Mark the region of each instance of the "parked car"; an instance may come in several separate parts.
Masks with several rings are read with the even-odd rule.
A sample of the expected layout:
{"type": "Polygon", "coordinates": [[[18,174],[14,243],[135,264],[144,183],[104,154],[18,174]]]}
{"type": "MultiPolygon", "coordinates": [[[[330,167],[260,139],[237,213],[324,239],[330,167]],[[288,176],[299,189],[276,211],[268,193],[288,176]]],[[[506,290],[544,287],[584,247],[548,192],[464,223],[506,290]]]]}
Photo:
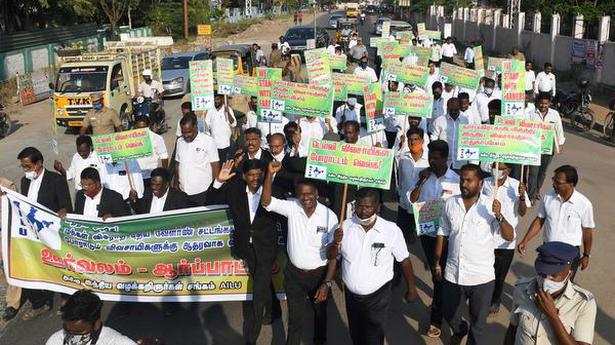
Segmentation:
{"type": "Polygon", "coordinates": [[[381,35],[382,33],[382,26],[383,22],[387,21],[391,21],[391,19],[387,17],[379,17],[375,23],[374,30],[374,34],[377,35],[381,35]]]}
{"type": "MultiPolygon", "coordinates": [[[[291,48],[291,53],[301,52],[307,49],[307,39],[314,39],[314,27],[310,26],[297,26],[289,29],[284,36],[286,41],[288,42],[291,48]]],[[[316,27],[316,32],[316,43],[315,41],[316,48],[326,47],[329,41],[329,36],[325,29],[316,27]]]]}
{"type": "Polygon", "coordinates": [[[396,36],[397,32],[410,31],[414,30],[413,29],[412,25],[406,22],[402,21],[391,21],[390,28],[390,35],[395,36],[396,36]]]}
{"type": "Polygon", "coordinates": [[[365,10],[365,14],[371,14],[369,15],[377,13],[378,9],[375,5],[368,5],[365,10]]]}
{"type": "Polygon", "coordinates": [[[189,62],[196,60],[207,60],[210,54],[206,51],[196,51],[194,52],[189,52],[173,54],[162,59],[161,65],[162,75],[162,81],[165,92],[164,97],[181,96],[189,92],[189,62]]]}
{"type": "Polygon", "coordinates": [[[337,28],[337,24],[338,20],[343,18],[343,16],[339,14],[334,14],[329,17],[329,22],[328,20],[329,27],[334,29],[337,28]]]}

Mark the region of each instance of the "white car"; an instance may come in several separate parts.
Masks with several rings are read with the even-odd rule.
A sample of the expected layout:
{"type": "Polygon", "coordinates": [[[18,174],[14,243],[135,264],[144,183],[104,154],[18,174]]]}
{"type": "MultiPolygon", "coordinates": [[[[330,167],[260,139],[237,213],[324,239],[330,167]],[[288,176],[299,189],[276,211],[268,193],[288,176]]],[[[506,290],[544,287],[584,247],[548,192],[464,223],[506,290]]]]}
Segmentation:
{"type": "Polygon", "coordinates": [[[334,14],[329,17],[329,27],[332,28],[336,29],[337,28],[337,24],[338,20],[343,18],[343,16],[338,14],[334,14]]]}
{"type": "Polygon", "coordinates": [[[381,35],[382,33],[382,23],[386,21],[391,21],[391,19],[387,17],[380,17],[382,18],[378,18],[375,24],[375,29],[374,34],[377,35],[381,35]]]}

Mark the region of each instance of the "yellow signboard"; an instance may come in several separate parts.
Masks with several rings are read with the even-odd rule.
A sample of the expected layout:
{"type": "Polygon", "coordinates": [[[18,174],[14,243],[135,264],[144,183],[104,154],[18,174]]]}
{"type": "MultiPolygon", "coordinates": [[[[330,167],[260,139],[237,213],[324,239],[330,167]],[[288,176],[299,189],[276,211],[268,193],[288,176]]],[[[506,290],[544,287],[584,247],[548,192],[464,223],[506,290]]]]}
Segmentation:
{"type": "Polygon", "coordinates": [[[206,36],[211,35],[212,31],[211,29],[211,25],[198,25],[197,27],[199,36],[206,36]]]}

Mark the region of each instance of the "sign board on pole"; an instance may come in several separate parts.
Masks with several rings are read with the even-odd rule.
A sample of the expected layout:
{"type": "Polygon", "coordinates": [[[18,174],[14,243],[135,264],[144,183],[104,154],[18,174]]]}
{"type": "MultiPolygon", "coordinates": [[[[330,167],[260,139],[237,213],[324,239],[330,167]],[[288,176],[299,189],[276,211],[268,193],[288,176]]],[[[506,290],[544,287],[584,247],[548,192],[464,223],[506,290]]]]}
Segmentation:
{"type": "Polygon", "coordinates": [[[216,65],[216,78],[218,86],[218,93],[225,95],[232,95],[234,90],[233,88],[235,71],[234,72],[234,68],[233,59],[219,57],[215,59],[216,65]]]}
{"type": "Polygon", "coordinates": [[[257,67],[258,97],[258,122],[268,122],[281,123],[283,115],[281,111],[272,109],[271,104],[271,84],[273,80],[282,80],[282,69],[277,68],[257,67]]]}
{"type": "Polygon", "coordinates": [[[427,201],[414,203],[412,205],[417,234],[418,236],[427,235],[435,235],[439,226],[442,211],[445,201],[441,199],[427,201]]]}
{"type": "Polygon", "coordinates": [[[382,92],[380,83],[373,83],[364,87],[364,94],[365,110],[367,125],[367,131],[369,133],[385,129],[384,118],[382,111],[382,92]]]}
{"type": "Polygon", "coordinates": [[[202,24],[198,24],[200,25],[197,25],[197,32],[198,36],[207,36],[211,35],[212,31],[211,29],[211,25],[202,24]]]}
{"type": "Polygon", "coordinates": [[[388,38],[390,35],[390,21],[383,21],[382,24],[381,29],[382,37],[384,38],[388,38]]]}
{"type": "Polygon", "coordinates": [[[553,151],[554,139],[554,125],[553,123],[538,121],[531,121],[523,119],[513,117],[495,116],[495,125],[504,125],[522,127],[528,127],[540,129],[542,130],[541,135],[541,154],[551,155],[553,151]]]}
{"type": "Polygon", "coordinates": [[[326,48],[320,48],[318,49],[313,49],[304,51],[305,60],[308,79],[310,83],[321,85],[331,85],[331,69],[329,65],[329,56],[326,48]]]}
{"type": "Polygon", "coordinates": [[[385,80],[390,81],[394,81],[401,82],[405,84],[410,84],[418,86],[422,88],[426,86],[429,76],[429,68],[421,66],[411,66],[405,65],[399,62],[392,62],[385,65],[385,80]]]}
{"type": "Polygon", "coordinates": [[[331,182],[384,189],[389,189],[394,156],[393,150],[383,148],[364,146],[342,142],[312,139],[309,146],[305,177],[331,182]]]}
{"type": "Polygon", "coordinates": [[[271,109],[300,116],[330,117],[333,104],[333,89],[330,85],[325,86],[314,84],[297,83],[277,80],[271,82],[271,109]]]}
{"type": "Polygon", "coordinates": [[[363,95],[365,86],[369,84],[368,79],[364,76],[360,76],[352,74],[340,73],[332,73],[332,77],[334,90],[334,97],[336,101],[346,101],[348,94],[357,95],[363,95]]]}
{"type": "Polygon", "coordinates": [[[541,157],[541,134],[542,130],[538,128],[513,126],[509,125],[500,124],[498,125],[461,125],[458,130],[457,145],[458,149],[457,154],[457,160],[475,160],[493,162],[502,162],[515,164],[532,165],[540,165],[541,157]]]}
{"type": "Polygon", "coordinates": [[[503,93],[502,91],[501,114],[503,116],[522,116],[525,108],[525,61],[516,60],[509,60],[503,64],[502,83],[503,93]]]}
{"type": "Polygon", "coordinates": [[[245,95],[249,97],[258,97],[258,81],[256,77],[252,77],[247,75],[235,75],[234,78],[233,94],[241,94],[245,95]]]}
{"type": "Polygon", "coordinates": [[[347,69],[347,55],[343,54],[337,55],[338,54],[334,55],[330,55],[328,56],[329,60],[329,65],[330,69],[335,70],[339,70],[343,71],[347,69]]]}
{"type": "Polygon", "coordinates": [[[442,63],[440,70],[441,79],[443,83],[447,83],[455,85],[472,90],[476,90],[479,84],[480,78],[476,70],[470,69],[447,63],[442,63]]]}
{"type": "Polygon", "coordinates": [[[484,58],[483,53],[482,46],[476,46],[478,47],[473,47],[474,55],[474,62],[475,70],[484,72],[485,67],[484,62],[484,58]]]}
{"type": "Polygon", "coordinates": [[[153,151],[149,131],[148,129],[135,129],[133,130],[93,136],[92,138],[94,149],[100,159],[101,162],[106,164],[111,163],[119,163],[131,159],[147,157],[151,156],[153,151]]]}
{"type": "Polygon", "coordinates": [[[205,110],[213,106],[214,91],[213,84],[213,77],[212,60],[199,60],[197,61],[190,61],[189,65],[191,94],[192,109],[196,111],[205,110]]]}
{"type": "Polygon", "coordinates": [[[412,116],[426,118],[431,118],[432,114],[433,96],[426,93],[412,92],[411,93],[405,92],[386,92],[384,95],[384,114],[386,117],[391,116],[412,116]]]}

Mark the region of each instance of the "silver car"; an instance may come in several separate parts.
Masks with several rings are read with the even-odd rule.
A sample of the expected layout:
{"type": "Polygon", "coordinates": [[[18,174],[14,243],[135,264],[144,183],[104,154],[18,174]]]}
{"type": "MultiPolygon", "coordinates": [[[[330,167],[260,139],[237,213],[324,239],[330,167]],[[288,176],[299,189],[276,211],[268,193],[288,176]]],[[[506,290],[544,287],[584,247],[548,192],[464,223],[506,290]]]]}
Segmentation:
{"type": "Polygon", "coordinates": [[[382,23],[386,21],[391,21],[391,19],[387,17],[379,17],[375,23],[374,32],[375,35],[381,35],[382,33],[382,23]]]}
{"type": "Polygon", "coordinates": [[[207,60],[210,56],[209,52],[203,51],[197,51],[193,52],[189,52],[173,54],[163,58],[161,63],[163,87],[165,91],[164,97],[182,96],[189,92],[189,62],[195,60],[207,60]]]}
{"type": "Polygon", "coordinates": [[[329,27],[335,29],[337,28],[337,24],[338,20],[343,18],[343,16],[339,14],[334,14],[329,17],[329,27]]]}

